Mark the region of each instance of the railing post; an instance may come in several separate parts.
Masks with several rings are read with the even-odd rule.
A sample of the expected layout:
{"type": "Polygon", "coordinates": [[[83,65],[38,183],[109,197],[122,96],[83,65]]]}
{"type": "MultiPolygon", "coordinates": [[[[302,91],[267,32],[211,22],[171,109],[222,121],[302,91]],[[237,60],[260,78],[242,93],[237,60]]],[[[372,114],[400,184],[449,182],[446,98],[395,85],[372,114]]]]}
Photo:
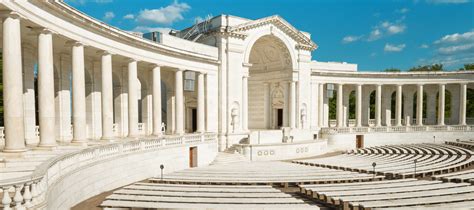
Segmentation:
{"type": "Polygon", "coordinates": [[[33,183],[29,182],[27,183],[26,183],[24,191],[23,196],[25,203],[24,202],[25,207],[30,207],[31,205],[31,203],[32,195],[30,191],[30,187],[32,184],[33,183]]]}
{"type": "Polygon", "coordinates": [[[2,203],[4,210],[8,210],[12,209],[10,207],[10,203],[11,205],[12,200],[10,196],[8,191],[9,191],[10,186],[5,186],[1,189],[3,190],[3,194],[2,203]]]}
{"type": "Polygon", "coordinates": [[[15,194],[13,199],[15,203],[15,208],[18,209],[24,209],[23,205],[22,207],[23,198],[21,194],[21,190],[23,189],[23,184],[18,184],[20,185],[15,185],[15,194]]]}

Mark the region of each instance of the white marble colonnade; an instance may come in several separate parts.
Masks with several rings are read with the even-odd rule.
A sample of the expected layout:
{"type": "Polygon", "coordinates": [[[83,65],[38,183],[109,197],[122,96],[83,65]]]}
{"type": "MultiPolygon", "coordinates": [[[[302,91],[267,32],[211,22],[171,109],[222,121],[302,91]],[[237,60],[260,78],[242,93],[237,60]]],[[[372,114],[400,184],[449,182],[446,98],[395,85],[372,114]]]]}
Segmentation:
{"type": "MultiPolygon", "coordinates": [[[[23,93],[22,56],[22,52],[21,17],[14,12],[2,13],[3,39],[3,74],[4,96],[5,144],[3,152],[21,152],[26,150],[25,135],[25,117],[23,93]]],[[[33,28],[38,44],[37,52],[38,72],[38,116],[40,129],[38,146],[48,148],[56,146],[59,138],[56,133],[57,119],[55,105],[55,82],[53,45],[56,34],[47,28],[33,28]]],[[[86,46],[80,42],[73,40],[68,40],[65,46],[70,54],[72,74],[71,81],[71,105],[72,125],[73,129],[72,142],[87,143],[86,96],[86,72],[85,68],[86,46]]],[[[100,57],[100,86],[101,92],[100,97],[100,114],[102,134],[101,139],[108,140],[122,137],[114,133],[113,58],[115,56],[121,56],[99,49],[94,49],[100,57]]],[[[128,137],[137,138],[140,134],[138,130],[138,65],[139,61],[131,57],[127,65],[128,83],[128,114],[128,137]]],[[[152,82],[152,135],[158,136],[162,135],[161,102],[161,64],[151,64],[152,82]]],[[[181,135],[185,134],[184,115],[183,73],[186,69],[181,68],[175,70],[174,92],[175,128],[174,134],[181,135]]],[[[202,133],[207,132],[206,109],[206,92],[208,87],[205,83],[207,74],[203,72],[197,72],[197,132],[202,133]]],[[[35,53],[27,53],[28,57],[35,53]]]]}

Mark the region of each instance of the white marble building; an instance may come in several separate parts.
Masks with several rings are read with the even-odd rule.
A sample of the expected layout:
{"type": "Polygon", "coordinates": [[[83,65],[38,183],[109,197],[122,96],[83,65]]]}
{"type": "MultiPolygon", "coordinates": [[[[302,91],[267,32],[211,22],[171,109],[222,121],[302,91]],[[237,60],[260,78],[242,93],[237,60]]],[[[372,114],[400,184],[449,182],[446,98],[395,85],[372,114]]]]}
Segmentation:
{"type": "MultiPolygon", "coordinates": [[[[80,12],[61,1],[0,1],[2,47],[3,54],[4,125],[1,154],[22,154],[30,150],[55,148],[59,145],[86,145],[91,142],[119,142],[124,139],[162,138],[181,142],[208,142],[198,164],[208,164],[218,151],[234,149],[254,160],[284,159],[314,155],[330,151],[357,147],[355,134],[365,134],[365,145],[408,143],[432,141],[432,137],[470,139],[474,131],[473,119],[467,117],[468,89],[474,89],[474,71],[444,72],[427,72],[375,73],[359,72],[356,64],[313,61],[310,53],[319,47],[311,39],[311,35],[296,28],[277,15],[254,20],[228,15],[222,15],[171,35],[161,34],[155,42],[107,25],[80,12]],[[329,92],[332,88],[336,94],[336,119],[330,119],[329,92]],[[370,95],[374,92],[374,116],[370,116],[370,95]],[[449,118],[445,117],[447,94],[450,98],[449,118]],[[354,106],[350,101],[350,93],[355,94],[354,106]],[[422,106],[424,97],[413,97],[426,95],[426,106],[422,106]]],[[[144,174],[105,187],[96,193],[151,176],[144,174]]],[[[179,156],[179,165],[176,169],[185,168],[187,156],[179,156]]],[[[171,162],[175,154],[171,151],[163,153],[171,162]]],[[[79,202],[64,200],[64,207],[79,202]]],[[[59,201],[48,199],[56,205],[61,206],[59,201]]],[[[0,186],[12,186],[18,180],[0,186]]],[[[60,190],[53,187],[54,193],[60,195],[60,190]]],[[[77,200],[88,197],[78,195],[77,200]]]]}

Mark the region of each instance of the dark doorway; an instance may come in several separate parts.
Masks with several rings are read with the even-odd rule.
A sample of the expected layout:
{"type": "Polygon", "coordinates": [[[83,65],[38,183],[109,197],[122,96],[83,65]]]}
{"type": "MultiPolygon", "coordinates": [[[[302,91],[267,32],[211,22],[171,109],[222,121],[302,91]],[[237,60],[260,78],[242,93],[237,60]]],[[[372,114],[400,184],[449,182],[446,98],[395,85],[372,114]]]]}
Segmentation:
{"type": "Polygon", "coordinates": [[[277,127],[279,128],[283,127],[283,109],[277,109],[277,127]]]}
{"type": "Polygon", "coordinates": [[[190,147],[189,152],[189,167],[197,167],[197,147],[190,147]]]}
{"type": "Polygon", "coordinates": [[[197,111],[194,107],[192,110],[192,114],[191,118],[192,122],[192,132],[196,132],[197,130],[197,111]]]}
{"type": "Polygon", "coordinates": [[[356,148],[359,149],[364,147],[364,136],[362,135],[356,135],[356,148]]]}

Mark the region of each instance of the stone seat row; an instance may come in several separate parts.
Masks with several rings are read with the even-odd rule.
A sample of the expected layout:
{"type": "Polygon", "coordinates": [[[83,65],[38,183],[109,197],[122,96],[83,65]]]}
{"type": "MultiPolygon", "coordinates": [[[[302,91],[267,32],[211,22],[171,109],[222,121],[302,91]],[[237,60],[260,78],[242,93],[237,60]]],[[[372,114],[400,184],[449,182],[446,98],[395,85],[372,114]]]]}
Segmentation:
{"type": "Polygon", "coordinates": [[[287,208],[291,209],[298,208],[308,208],[317,209],[318,206],[310,202],[307,202],[303,199],[297,199],[291,194],[284,193],[270,186],[214,186],[192,185],[160,184],[155,183],[139,182],[115,191],[102,202],[100,206],[105,209],[124,208],[173,208],[226,209],[230,208],[247,209],[255,208],[262,209],[266,208],[270,209],[275,208],[287,208]]]}
{"type": "Polygon", "coordinates": [[[243,162],[230,165],[214,165],[203,167],[187,169],[169,174],[165,175],[163,179],[159,178],[153,178],[149,181],[160,183],[200,184],[216,184],[223,185],[242,184],[283,185],[303,183],[324,183],[353,182],[368,181],[374,179],[382,179],[383,176],[374,176],[369,174],[325,168],[311,167],[285,162],[266,162],[262,163],[254,162],[243,162]]]}
{"type": "Polygon", "coordinates": [[[454,182],[458,183],[461,182],[465,182],[469,183],[474,184],[474,169],[470,169],[468,170],[451,173],[439,175],[436,175],[431,178],[434,180],[441,180],[447,182],[454,182]]]}
{"type": "Polygon", "coordinates": [[[423,177],[431,175],[453,172],[458,171],[470,166],[474,163],[474,157],[470,151],[452,146],[428,144],[387,146],[386,149],[381,149],[384,147],[368,148],[363,151],[375,151],[380,150],[384,151],[396,148],[400,151],[418,150],[419,152],[412,153],[398,152],[369,152],[365,153],[353,152],[325,158],[311,159],[293,161],[294,163],[351,171],[367,173],[374,173],[374,169],[377,174],[386,176],[388,178],[394,178],[423,177]],[[375,169],[372,164],[376,163],[375,169]]]}
{"type": "Polygon", "coordinates": [[[299,185],[301,192],[311,198],[316,199],[329,204],[338,206],[344,209],[363,209],[382,208],[415,207],[427,205],[439,205],[441,210],[444,204],[449,205],[455,204],[460,207],[472,207],[470,205],[474,199],[474,186],[467,183],[444,183],[440,181],[434,181],[411,179],[398,179],[396,180],[388,180],[358,183],[349,183],[325,185],[299,185]]]}
{"type": "Polygon", "coordinates": [[[427,154],[436,154],[434,155],[445,154],[452,155],[473,154],[472,151],[467,150],[461,147],[455,145],[445,144],[409,144],[407,145],[392,145],[364,148],[353,150],[346,152],[349,154],[357,153],[368,154],[427,154]]]}
{"type": "Polygon", "coordinates": [[[474,140],[470,140],[468,141],[447,141],[446,144],[455,146],[460,147],[471,150],[472,151],[474,151],[474,140]]]}

